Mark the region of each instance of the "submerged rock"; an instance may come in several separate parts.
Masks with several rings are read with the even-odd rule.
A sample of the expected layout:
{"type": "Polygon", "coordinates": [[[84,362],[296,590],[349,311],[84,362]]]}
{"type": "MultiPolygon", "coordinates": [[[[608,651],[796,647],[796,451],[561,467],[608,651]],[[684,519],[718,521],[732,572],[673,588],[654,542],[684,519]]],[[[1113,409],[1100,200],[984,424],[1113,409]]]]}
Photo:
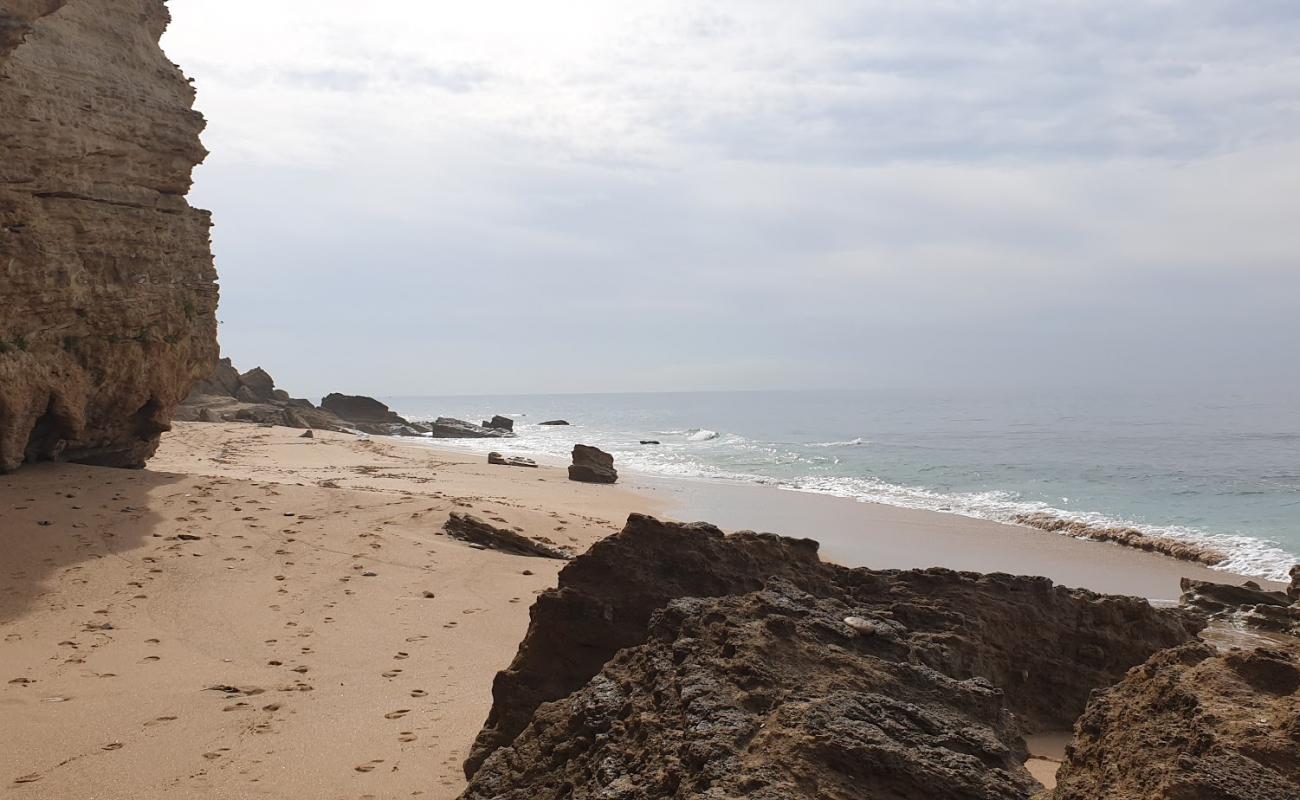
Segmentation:
{"type": "Polygon", "coordinates": [[[488,548],[521,555],[566,560],[573,557],[569,551],[556,545],[549,540],[534,539],[514,531],[494,526],[475,516],[458,512],[452,512],[444,526],[446,533],[453,538],[488,548]]]}
{"type": "Polygon", "coordinates": [[[0,4],[0,293],[0,473],[27,463],[51,460],[120,467],[143,467],[194,382],[209,372],[217,358],[215,311],[219,294],[209,241],[210,215],[187,204],[192,169],[207,155],[198,138],[205,121],[193,108],[194,89],[157,44],[170,18],[162,0],[19,0],[0,4]]]}
{"type": "Polygon", "coordinates": [[[1095,695],[1078,723],[1075,738],[1057,778],[1052,800],[1297,800],[1300,791],[1300,644],[1221,653],[1205,643],[1193,643],[1159,653],[1130,673],[1119,684],[1095,695]]]}
{"type": "Polygon", "coordinates": [[[1183,540],[1149,534],[1131,527],[1107,527],[1057,517],[1046,513],[1037,512],[1017,515],[1013,519],[1015,523],[1049,532],[1058,533],[1078,538],[1107,542],[1148,552],[1155,552],[1181,560],[1194,562],[1212,566],[1222,563],[1226,557],[1224,553],[1208,546],[1183,540]]]}
{"type": "Polygon", "coordinates": [[[551,420],[549,421],[540,422],[539,425],[548,426],[567,426],[571,424],[564,420],[551,420]]]}
{"type": "Polygon", "coordinates": [[[597,448],[579,444],[574,446],[572,453],[572,463],[568,471],[570,480],[590,483],[611,484],[616,482],[618,476],[614,466],[613,456],[597,448]]]}
{"type": "MultiPolygon", "coordinates": [[[[1058,587],[1047,579],[953,572],[949,570],[889,571],[850,569],[820,561],[817,542],[753,533],[724,534],[714,526],[667,523],[633,514],[623,531],[597,543],[560,572],[558,587],[539,596],[532,610],[529,631],[512,663],[493,683],[493,707],[471,750],[465,769],[477,787],[500,786],[492,775],[475,776],[495,751],[508,746],[531,724],[539,707],[580,690],[621,650],[645,644],[651,616],[677,598],[705,598],[758,592],[775,576],[820,600],[832,601],[833,629],[844,635],[859,634],[843,619],[854,616],[871,622],[876,639],[896,645],[896,660],[926,667],[938,682],[982,678],[1001,690],[1001,701],[1029,731],[1067,729],[1082,710],[1092,689],[1110,685],[1157,650],[1186,642],[1205,624],[1202,615],[1179,609],[1155,609],[1139,598],[1109,596],[1058,587]]],[[[802,629],[790,625],[791,639],[768,639],[776,647],[814,647],[833,664],[841,654],[794,633],[802,629]]],[[[768,709],[798,716],[800,704],[783,705],[789,695],[777,691],[767,696],[768,709]]],[[[514,775],[515,756],[506,755],[491,769],[514,775]]],[[[659,737],[653,726],[683,723],[662,717],[640,732],[659,737]]],[[[682,642],[677,652],[690,656],[689,644],[682,642]]],[[[915,797],[971,796],[937,793],[915,797]]],[[[793,658],[790,654],[773,652],[772,658],[793,658]]],[[[735,676],[717,676],[722,681],[741,680],[735,676]]]]}

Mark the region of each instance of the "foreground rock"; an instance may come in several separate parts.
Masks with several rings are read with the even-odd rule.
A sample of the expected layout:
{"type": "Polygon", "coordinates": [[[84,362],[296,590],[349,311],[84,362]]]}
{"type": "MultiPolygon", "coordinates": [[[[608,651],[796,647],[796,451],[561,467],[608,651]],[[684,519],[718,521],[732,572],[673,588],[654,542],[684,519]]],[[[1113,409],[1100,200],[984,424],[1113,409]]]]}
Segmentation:
{"type": "Polygon", "coordinates": [[[579,444],[574,446],[572,453],[572,463],[568,471],[570,480],[589,483],[611,484],[616,482],[618,475],[613,465],[614,461],[613,456],[597,448],[579,444]]]}
{"type": "Polygon", "coordinates": [[[1300,564],[1291,567],[1290,574],[1291,581],[1287,591],[1288,596],[1292,598],[1295,602],[1300,603],[1300,564]]]}
{"type": "Polygon", "coordinates": [[[445,532],[453,538],[492,549],[521,555],[565,560],[573,558],[572,553],[548,540],[531,538],[512,530],[496,527],[475,516],[452,511],[444,527],[445,532]]]}
{"type": "Polygon", "coordinates": [[[215,311],[218,294],[209,241],[210,215],[187,205],[192,168],[207,155],[198,138],[205,122],[193,109],[194,90],[157,44],[170,18],[161,0],[19,0],[0,4],[0,293],[0,471],[12,471],[25,462],[56,460],[121,467],[143,467],[193,383],[209,371],[217,356],[215,311]]]}
{"type": "Polygon", "coordinates": [[[907,656],[911,647],[932,648],[924,633],[910,631],[890,615],[847,604],[840,598],[817,598],[778,578],[762,591],[744,595],[676,600],[650,618],[646,643],[621,651],[587,684],[569,697],[541,707],[526,730],[487,760],[462,797],[472,800],[542,800],[562,797],[823,799],[878,798],[967,798],[985,800],[1028,798],[1041,788],[1022,766],[1027,755],[1014,717],[1006,711],[1003,693],[982,679],[957,680],[907,656]]]}
{"type": "Polygon", "coordinates": [[[1058,775],[1054,800],[1296,800],[1300,795],[1300,645],[1222,653],[1200,642],[1157,654],[1114,687],[1098,694],[1079,721],[1076,738],[1058,775]]]}
{"type": "MultiPolygon", "coordinates": [[[[906,644],[893,651],[899,676],[915,674],[910,666],[924,666],[936,684],[982,678],[1001,690],[999,701],[1030,731],[1067,729],[1082,710],[1092,689],[1110,685],[1157,650],[1187,642],[1204,624],[1203,616],[1180,609],[1153,609],[1146,601],[1055,587],[1048,579],[962,573],[939,569],[899,572],[849,569],[819,561],[816,542],[748,532],[725,536],[713,526],[672,524],[633,514],[622,532],[599,542],[560,572],[558,588],[542,594],[532,609],[530,629],[513,662],[494,682],[492,710],[465,763],[475,787],[499,786],[498,777],[515,773],[516,755],[504,754],[487,767],[488,756],[511,744],[531,723],[540,706],[566,697],[586,685],[618,651],[646,643],[651,616],[674,600],[758,593],[773,576],[866,622],[884,638],[906,644]]],[[[774,687],[755,708],[797,716],[802,702],[774,687]]],[[[783,647],[812,648],[831,663],[839,663],[839,654],[823,650],[824,640],[806,639],[795,625],[783,647]]],[[[719,673],[714,678],[724,684],[742,678],[719,673]]],[[[664,736],[648,722],[641,734],[664,736]]],[[[916,797],[979,796],[935,793],[916,797]]],[[[1000,732],[984,715],[979,724],[1000,732]]],[[[886,724],[878,736],[889,739],[891,727],[886,724]]],[[[774,651],[772,658],[795,658],[774,651]]],[[[727,671],[725,659],[715,667],[727,671]]],[[[953,713],[970,713],[963,705],[953,713]]]]}

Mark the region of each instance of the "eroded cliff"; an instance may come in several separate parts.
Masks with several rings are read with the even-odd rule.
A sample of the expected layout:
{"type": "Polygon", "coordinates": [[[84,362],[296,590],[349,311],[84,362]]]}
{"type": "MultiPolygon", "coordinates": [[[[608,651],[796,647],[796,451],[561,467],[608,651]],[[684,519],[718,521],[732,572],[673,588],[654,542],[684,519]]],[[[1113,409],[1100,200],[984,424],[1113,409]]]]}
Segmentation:
{"type": "Polygon", "coordinates": [[[205,122],[192,108],[195,93],[179,69],[166,58],[158,43],[170,17],[162,0],[8,0],[0,4],[0,472],[31,461],[60,460],[116,466],[143,466],[194,380],[209,374],[216,357],[216,278],[210,247],[208,214],[186,203],[193,168],[207,155],[198,138],[205,122]]]}

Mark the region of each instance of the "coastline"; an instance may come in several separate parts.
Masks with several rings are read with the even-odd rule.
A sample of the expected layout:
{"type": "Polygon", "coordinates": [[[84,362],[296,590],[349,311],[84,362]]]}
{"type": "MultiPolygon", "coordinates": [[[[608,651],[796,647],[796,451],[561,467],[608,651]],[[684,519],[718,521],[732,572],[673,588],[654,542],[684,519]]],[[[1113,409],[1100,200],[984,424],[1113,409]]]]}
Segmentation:
{"type": "Polygon", "coordinates": [[[1045,575],[1068,585],[1173,600],[1181,575],[1238,583],[1245,578],[1122,547],[961,517],[758,486],[626,474],[617,487],[570,483],[564,469],[491,466],[478,454],[381,439],[240,424],[179,423],[144,472],[43,463],[0,478],[0,505],[7,523],[0,535],[8,560],[0,581],[0,705],[19,736],[0,757],[0,782],[10,782],[16,798],[104,798],[357,795],[455,798],[465,785],[460,766],[490,707],[493,675],[510,662],[528,626],[532,597],[554,584],[563,561],[479,550],[440,534],[449,512],[465,511],[579,551],[619,529],[630,512],[819,539],[826,559],[879,569],[934,566],[1045,575]]]}

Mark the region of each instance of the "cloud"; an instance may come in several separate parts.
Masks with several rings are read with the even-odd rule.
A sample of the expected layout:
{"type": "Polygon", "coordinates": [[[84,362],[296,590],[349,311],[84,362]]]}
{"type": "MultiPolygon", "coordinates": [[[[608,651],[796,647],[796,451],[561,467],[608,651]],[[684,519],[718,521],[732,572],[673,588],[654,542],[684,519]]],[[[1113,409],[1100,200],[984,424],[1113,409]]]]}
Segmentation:
{"type": "Polygon", "coordinates": [[[1082,364],[1117,383],[1145,375],[1191,380],[1216,369],[1300,383],[1293,367],[1269,363],[1268,337],[1300,335],[1300,255],[1290,214],[1300,181],[1300,12],[1291,3],[935,2],[812,0],[794,11],[787,2],[386,3],[360,12],[351,2],[173,0],[167,51],[196,79],[212,157],[199,171],[194,200],[214,209],[225,348],[241,363],[264,362],[289,386],[384,393],[719,388],[1007,378],[1026,366],[1064,381],[1082,364]],[[1110,351],[1126,340],[1131,357],[1118,363],[1110,351]]]}

